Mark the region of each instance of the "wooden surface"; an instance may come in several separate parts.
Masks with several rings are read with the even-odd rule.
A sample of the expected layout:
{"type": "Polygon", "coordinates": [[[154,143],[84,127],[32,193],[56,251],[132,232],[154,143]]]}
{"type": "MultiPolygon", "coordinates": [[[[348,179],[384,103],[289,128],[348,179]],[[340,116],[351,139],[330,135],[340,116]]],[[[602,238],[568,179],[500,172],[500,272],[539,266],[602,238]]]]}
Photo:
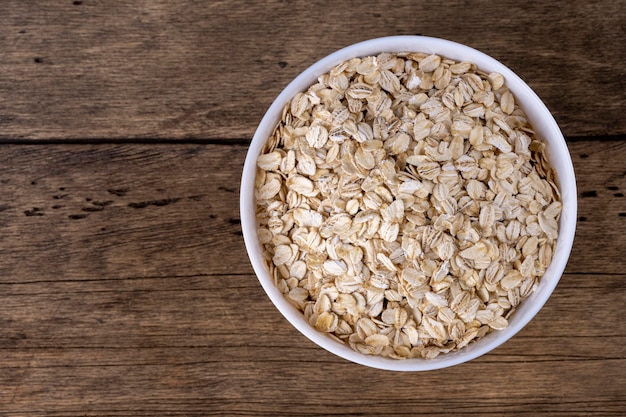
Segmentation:
{"type": "Polygon", "coordinates": [[[138,0],[29,2],[8,0],[0,13],[0,388],[0,416],[90,416],[113,415],[156,416],[258,415],[275,416],[354,415],[485,415],[626,416],[626,262],[622,253],[626,242],[626,188],[625,1],[573,1],[563,5],[528,2],[449,1],[445,7],[437,2],[171,1],[138,0]],[[464,42],[493,56],[521,75],[548,104],[567,138],[579,182],[579,222],[572,256],[559,286],[536,318],[514,338],[489,354],[457,367],[423,373],[397,373],[364,368],[323,351],[295,330],[272,305],[254,275],[243,246],[238,208],[240,173],[250,139],[266,108],[289,80],[318,59],[343,46],[372,37],[416,33],[464,42]]]}

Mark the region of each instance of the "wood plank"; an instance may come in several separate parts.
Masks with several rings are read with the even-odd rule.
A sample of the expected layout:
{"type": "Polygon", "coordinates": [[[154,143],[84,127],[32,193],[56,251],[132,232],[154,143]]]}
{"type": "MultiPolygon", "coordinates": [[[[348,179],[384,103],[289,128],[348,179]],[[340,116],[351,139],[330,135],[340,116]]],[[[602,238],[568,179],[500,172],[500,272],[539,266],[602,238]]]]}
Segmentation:
{"type": "Polygon", "coordinates": [[[158,145],[13,145],[0,147],[0,191],[4,197],[0,207],[0,340],[0,416],[167,415],[444,415],[625,415],[626,409],[626,326],[622,316],[626,277],[621,254],[626,221],[623,191],[626,187],[625,142],[577,142],[569,143],[579,181],[580,223],[571,261],[553,296],[533,321],[516,336],[492,353],[466,364],[434,372],[403,374],[375,370],[352,364],[322,350],[296,331],[275,309],[253,275],[244,250],[238,218],[238,183],[246,146],[164,144],[158,145]]]}
{"type": "Polygon", "coordinates": [[[622,273],[624,265],[622,249],[626,244],[626,197],[626,161],[624,157],[626,150],[626,141],[617,141],[608,143],[588,142],[570,143],[569,146],[574,165],[578,190],[578,222],[573,250],[566,270],[572,272],[609,272],[622,273]]]}
{"type": "Polygon", "coordinates": [[[564,276],[564,282],[534,321],[515,337],[490,354],[469,363],[435,372],[404,374],[374,370],[347,362],[318,348],[292,328],[271,305],[253,275],[106,280],[1,285],[0,324],[3,329],[0,342],[0,415],[148,415],[152,414],[195,415],[313,415],[350,413],[361,415],[413,415],[416,411],[429,415],[488,415],[541,413],[563,415],[618,415],[626,410],[626,329],[621,314],[626,275],[588,276],[573,274],[564,276]],[[440,389],[447,398],[442,409],[440,389]]]}
{"type": "MultiPolygon", "coordinates": [[[[251,344],[272,348],[286,344],[294,331],[278,313],[263,292],[255,276],[244,274],[134,279],[42,282],[21,284],[0,283],[2,298],[0,348],[103,348],[120,349],[140,346],[150,348],[166,346],[182,348],[220,346],[235,348],[251,344]],[[257,333],[243,334],[237,329],[264,328],[271,327],[277,330],[267,334],[257,333]],[[247,306],[241,305],[241,300],[246,300],[247,306]]],[[[566,274],[547,305],[522,335],[531,339],[542,338],[565,340],[572,336],[598,339],[590,342],[578,341],[596,346],[604,344],[603,335],[626,339],[626,325],[621,321],[626,275],[598,275],[566,274]],[[575,330],[570,327],[577,322],[575,330]]],[[[625,347],[606,346],[597,352],[586,351],[586,355],[614,358],[622,357],[626,354],[625,347]]]]}
{"type": "MultiPolygon", "coordinates": [[[[45,146],[13,145],[0,147],[0,188],[3,198],[0,208],[0,275],[5,282],[16,282],[119,278],[251,273],[241,234],[238,206],[238,192],[240,173],[247,148],[243,146],[187,145],[162,144],[158,145],[65,145],[45,146]]],[[[567,271],[574,273],[623,273],[621,250],[626,243],[626,162],[622,156],[626,150],[626,141],[618,142],[574,142],[570,144],[579,186],[579,222],[574,246],[567,271]]]]}
{"type": "Polygon", "coordinates": [[[0,140],[125,138],[250,138],[267,107],[290,80],[317,60],[339,48],[373,37],[418,33],[465,43],[493,56],[521,75],[547,103],[567,136],[626,134],[623,63],[626,59],[623,18],[625,1],[569,2],[567,7],[539,2],[508,0],[496,6],[486,0],[471,3],[460,0],[447,1],[445,8],[435,2],[394,1],[392,6],[371,0],[350,3],[348,8],[326,1],[271,1],[238,3],[218,1],[114,0],[54,0],[41,3],[6,1],[0,16],[0,140]]]}
{"type": "Polygon", "coordinates": [[[428,374],[400,374],[362,368],[349,363],[294,362],[290,354],[280,360],[261,363],[241,361],[228,363],[228,370],[212,362],[197,362],[188,364],[145,366],[106,366],[87,369],[57,368],[32,369],[25,378],[24,391],[12,397],[13,403],[2,409],[0,415],[15,416],[61,415],[68,416],[132,415],[137,416],[170,415],[201,416],[213,415],[272,416],[310,416],[333,415],[386,416],[426,415],[447,416],[557,415],[562,416],[622,416],[624,411],[623,385],[602,383],[615,381],[622,369],[602,362],[537,364],[528,363],[496,364],[473,363],[428,374]],[[590,380],[589,375],[605,375],[605,379],[590,380]]]}
{"type": "Polygon", "coordinates": [[[128,277],[197,274],[250,271],[242,242],[238,206],[238,185],[245,148],[225,146],[109,146],[0,146],[0,166],[5,167],[0,177],[0,188],[4,196],[0,221],[3,232],[0,238],[1,273],[5,279],[18,280],[85,279],[105,277],[128,277]]]}

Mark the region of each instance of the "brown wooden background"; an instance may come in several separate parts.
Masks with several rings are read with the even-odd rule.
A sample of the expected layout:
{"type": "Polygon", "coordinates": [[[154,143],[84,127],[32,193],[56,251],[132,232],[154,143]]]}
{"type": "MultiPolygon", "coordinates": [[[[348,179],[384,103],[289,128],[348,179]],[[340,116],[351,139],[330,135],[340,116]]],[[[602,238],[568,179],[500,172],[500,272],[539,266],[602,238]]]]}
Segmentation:
{"type": "Polygon", "coordinates": [[[348,1],[52,0],[42,2],[6,0],[0,10],[0,416],[207,415],[311,416],[316,415],[483,415],[626,416],[626,352],[625,297],[626,191],[625,0],[541,2],[529,1],[348,1]],[[395,34],[421,34],[459,41],[488,53],[518,73],[545,100],[567,138],[577,174],[579,191],[579,224],[571,261],[553,296],[533,322],[509,342],[484,357],[456,367],[424,373],[397,373],[370,369],[344,361],[315,346],[288,324],[267,298],[252,271],[241,238],[238,199],[240,175],[249,140],[267,107],[294,76],[331,51],[364,39],[395,34]]]}

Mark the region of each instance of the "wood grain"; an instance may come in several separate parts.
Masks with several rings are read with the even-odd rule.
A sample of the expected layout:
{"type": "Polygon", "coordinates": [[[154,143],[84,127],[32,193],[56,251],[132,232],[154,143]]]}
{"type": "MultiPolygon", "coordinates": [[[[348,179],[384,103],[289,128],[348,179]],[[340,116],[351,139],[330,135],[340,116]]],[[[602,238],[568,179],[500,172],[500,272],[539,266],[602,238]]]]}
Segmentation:
{"type": "Polygon", "coordinates": [[[623,40],[626,35],[623,20],[624,1],[570,2],[567,7],[541,2],[503,2],[451,0],[444,6],[436,2],[394,1],[392,6],[371,0],[346,2],[275,0],[260,2],[133,0],[54,0],[36,3],[11,0],[3,4],[0,21],[0,140],[109,139],[165,138],[170,139],[231,139],[250,138],[266,109],[288,82],[312,63],[335,50],[359,41],[380,36],[420,34],[459,41],[491,55],[518,73],[543,98],[567,136],[590,136],[626,134],[626,122],[622,116],[626,108],[623,40]]]}
{"type": "Polygon", "coordinates": [[[6,197],[0,222],[4,231],[0,239],[0,256],[6,260],[1,269],[5,277],[33,280],[48,280],[54,277],[69,279],[90,279],[105,276],[126,277],[213,273],[250,271],[242,244],[238,205],[238,185],[245,147],[154,145],[114,146],[67,145],[63,146],[4,146],[0,148],[0,166],[7,167],[1,176],[0,188],[6,197]]]}
{"type": "Polygon", "coordinates": [[[2,317],[11,316],[0,339],[0,386],[9,388],[2,398],[0,415],[164,415],[274,415],[413,415],[417,412],[429,415],[489,415],[538,413],[577,415],[617,415],[626,407],[625,353],[626,329],[620,317],[619,299],[624,295],[624,275],[602,276],[566,275],[563,284],[536,318],[521,333],[491,354],[458,367],[420,374],[402,374],[375,370],[348,363],[314,346],[287,323],[273,307],[252,275],[176,277],[116,281],[106,280],[15,285],[3,288],[2,317]],[[574,322],[583,324],[574,330],[562,324],[574,322]],[[603,311],[603,315],[588,315],[595,311],[603,311]],[[615,306],[607,313],[606,304],[615,306]],[[15,329],[21,334],[10,337],[15,329]],[[441,396],[446,396],[444,409],[441,396]]]}
{"type": "Polygon", "coordinates": [[[623,191],[626,187],[626,142],[571,141],[570,146],[579,185],[579,228],[570,263],[553,296],[533,321],[514,338],[491,353],[472,362],[444,370],[415,374],[386,372],[355,365],[322,350],[296,331],[276,310],[253,275],[243,245],[238,214],[238,182],[247,147],[182,144],[110,144],[0,145],[0,187],[3,197],[0,222],[0,414],[9,416],[160,415],[265,415],[269,416],[356,415],[622,415],[626,412],[626,329],[623,316],[626,277],[621,256],[626,225],[623,191]]]}
{"type": "MultiPolygon", "coordinates": [[[[157,145],[13,145],[0,147],[0,191],[4,197],[0,210],[0,225],[3,229],[0,240],[0,276],[12,282],[87,279],[106,277],[127,278],[252,272],[242,241],[238,205],[238,186],[247,146],[189,145],[161,144],[157,145]]],[[[626,150],[626,142],[573,142],[570,146],[577,176],[579,193],[579,222],[573,252],[566,271],[575,273],[623,273],[623,262],[616,262],[616,255],[626,243],[626,163],[622,156],[626,150]]]]}
{"type": "Polygon", "coordinates": [[[0,11],[0,412],[0,416],[414,416],[622,416],[626,415],[626,274],[622,252],[626,244],[626,97],[624,0],[574,1],[564,4],[521,1],[376,2],[273,0],[261,2],[182,0],[51,0],[44,2],[6,0],[0,11]],[[567,138],[577,177],[579,197],[578,227],[570,262],[553,295],[532,322],[508,342],[485,356],[455,367],[424,373],[386,372],[352,364],[314,345],[287,322],[272,304],[255,277],[244,249],[238,206],[240,176],[249,140],[266,109],[288,82],[312,63],[341,47],[376,36],[420,34],[454,40],[488,53],[518,73],[546,102],[567,138]]]}
{"type": "MultiPolygon", "coordinates": [[[[95,280],[42,282],[19,284],[2,284],[3,318],[12,317],[4,325],[0,344],[1,348],[22,349],[65,348],[70,350],[83,349],[128,349],[139,346],[158,348],[229,347],[233,349],[249,345],[272,347],[290,346],[290,339],[295,333],[267,298],[254,275],[209,275],[188,277],[172,276],[159,278],[119,279],[104,278],[95,280]],[[241,304],[246,299],[247,307],[241,304]]],[[[551,343],[548,347],[536,346],[546,359],[552,355],[556,359],[575,359],[576,355],[596,357],[600,359],[618,359],[624,356],[626,347],[607,344],[603,336],[626,339],[626,325],[621,320],[620,300],[624,295],[624,275],[600,275],[566,274],[546,308],[520,336],[530,339],[555,339],[598,338],[584,345],[573,346],[574,352],[567,349],[559,355],[562,343],[551,343]],[[579,323],[574,332],[570,323],[579,323]]],[[[221,359],[235,360],[226,350],[221,359]]],[[[525,355],[523,350],[508,355],[525,355]]],[[[13,354],[23,358],[24,350],[13,354]]],[[[86,362],[87,358],[74,358],[86,362]]]]}

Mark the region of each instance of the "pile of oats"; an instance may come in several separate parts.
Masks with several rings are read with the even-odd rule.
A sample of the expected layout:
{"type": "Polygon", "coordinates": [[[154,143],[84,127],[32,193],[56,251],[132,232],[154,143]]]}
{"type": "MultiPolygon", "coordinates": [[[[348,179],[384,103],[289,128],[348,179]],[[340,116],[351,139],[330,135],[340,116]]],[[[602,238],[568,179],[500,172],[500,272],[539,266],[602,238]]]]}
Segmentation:
{"type": "Polygon", "coordinates": [[[257,161],[256,192],[258,232],[271,278],[287,299],[301,311],[312,326],[361,353],[396,358],[433,358],[440,354],[459,349],[495,330],[504,329],[518,304],[532,292],[551,261],[556,242],[561,204],[554,174],[547,161],[543,146],[499,73],[483,74],[474,64],[421,53],[382,54],[346,61],[322,76],[305,92],[297,94],[283,110],[282,118],[257,161]]]}

